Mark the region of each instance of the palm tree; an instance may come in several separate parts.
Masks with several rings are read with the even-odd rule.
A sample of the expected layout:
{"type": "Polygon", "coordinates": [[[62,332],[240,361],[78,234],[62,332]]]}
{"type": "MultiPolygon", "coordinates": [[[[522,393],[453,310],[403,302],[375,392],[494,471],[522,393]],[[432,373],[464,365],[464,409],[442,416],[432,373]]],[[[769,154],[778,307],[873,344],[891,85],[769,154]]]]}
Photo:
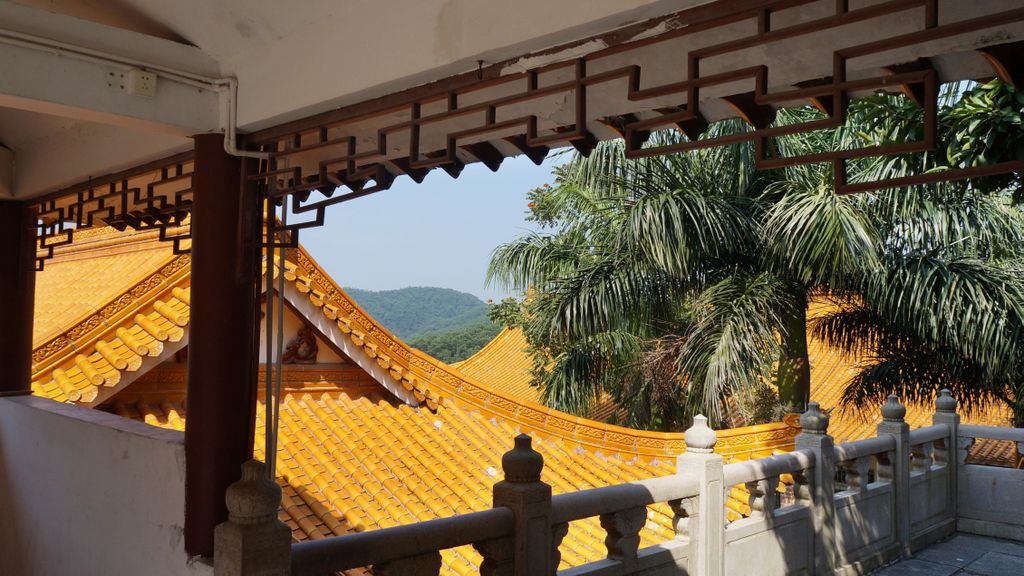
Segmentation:
{"type": "MultiPolygon", "coordinates": [[[[1023,404],[1014,386],[1024,371],[1024,280],[1020,277],[1024,218],[1009,200],[1014,187],[949,184],[850,196],[835,196],[829,169],[810,164],[769,173],[754,172],[751,146],[737,145],[633,161],[625,160],[621,143],[603,143],[587,158],[578,156],[556,169],[556,186],[532,190],[530,216],[542,229],[494,250],[488,280],[513,290],[532,291],[519,318],[535,357],[534,379],[548,405],[583,415],[602,393],[612,393],[628,411],[627,425],[668,429],[683,428],[694,413],[703,412],[720,424],[730,416],[738,400],[765,396],[766,383],[774,382],[781,404],[799,409],[809,398],[810,380],[807,347],[807,304],[810,297],[832,297],[840,308],[813,326],[818,336],[852,353],[869,354],[874,359],[847,390],[850,403],[866,403],[893,389],[921,400],[941,385],[978,392],[970,398],[997,398],[1015,406],[1023,404]]],[[[854,103],[847,128],[777,140],[775,153],[782,155],[847,147],[912,136],[921,122],[915,108],[898,97],[878,96],[854,103]]],[[[853,166],[853,179],[897,176],[939,165],[938,154],[863,161],[853,166]]],[[[946,133],[956,135],[956,107],[944,107],[946,133]]],[[[802,121],[813,111],[780,111],[778,122],[802,121]]],[[[711,137],[745,128],[730,121],[711,127],[711,137]]],[[[652,143],[665,144],[678,136],[659,132],[652,143]]]]}

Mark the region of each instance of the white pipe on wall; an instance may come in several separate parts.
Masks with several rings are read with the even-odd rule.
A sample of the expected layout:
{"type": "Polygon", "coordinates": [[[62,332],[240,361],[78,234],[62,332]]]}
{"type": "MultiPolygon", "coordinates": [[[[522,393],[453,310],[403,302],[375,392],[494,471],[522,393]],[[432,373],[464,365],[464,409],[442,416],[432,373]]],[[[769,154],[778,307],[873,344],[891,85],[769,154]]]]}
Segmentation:
{"type": "Polygon", "coordinates": [[[244,150],[237,148],[237,116],[238,82],[236,78],[230,77],[217,78],[205,76],[127,57],[4,29],[0,29],[0,43],[33,49],[103,65],[119,67],[127,69],[136,68],[143,69],[170,80],[205,90],[217,92],[221,100],[220,125],[225,135],[224,148],[227,153],[234,156],[266,159],[270,154],[244,150]]]}

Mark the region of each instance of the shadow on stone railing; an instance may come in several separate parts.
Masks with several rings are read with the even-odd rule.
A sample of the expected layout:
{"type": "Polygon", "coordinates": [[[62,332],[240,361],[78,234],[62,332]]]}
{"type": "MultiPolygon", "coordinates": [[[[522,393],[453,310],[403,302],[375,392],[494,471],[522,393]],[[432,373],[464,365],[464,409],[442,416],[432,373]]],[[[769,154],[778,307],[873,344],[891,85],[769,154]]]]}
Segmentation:
{"type": "Polygon", "coordinates": [[[215,564],[217,575],[320,575],[371,566],[377,576],[434,576],[442,571],[441,551],[471,544],[484,558],[479,572],[486,576],[543,576],[556,574],[560,561],[559,547],[571,521],[597,517],[606,536],[604,557],[557,573],[562,576],[653,574],[703,576],[809,574],[859,574],[891,560],[902,557],[959,529],[1024,540],[1024,505],[1016,489],[1024,482],[1024,471],[964,464],[964,456],[972,438],[992,438],[1024,442],[1024,429],[960,426],[955,401],[945,389],[937,400],[932,426],[911,431],[904,420],[906,411],[893,395],[882,407],[877,437],[834,446],[828,431],[829,417],[813,402],[802,418],[794,452],[726,465],[714,449],[718,436],[700,415],[685,435],[687,451],[679,456],[676,475],[552,496],[550,486],[540,481],[544,458],[532,449],[530,437],[521,434],[501,462],[506,479],[493,486],[494,509],[396,527],[288,545],[288,529],[274,515],[281,493],[276,484],[261,478],[261,464],[247,463],[242,480],[228,491],[230,520],[218,528],[215,564]],[[640,548],[640,533],[647,521],[647,506],[666,502],[675,514],[675,537],[658,545],[640,548]],[[750,512],[745,518],[726,523],[726,494],[745,494],[750,512]]]}

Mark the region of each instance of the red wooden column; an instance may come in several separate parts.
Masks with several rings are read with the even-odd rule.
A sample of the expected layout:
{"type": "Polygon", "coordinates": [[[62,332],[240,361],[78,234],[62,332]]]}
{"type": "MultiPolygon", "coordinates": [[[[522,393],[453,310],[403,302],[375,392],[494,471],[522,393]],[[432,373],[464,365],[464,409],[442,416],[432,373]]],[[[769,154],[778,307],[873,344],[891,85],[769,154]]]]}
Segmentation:
{"type": "Polygon", "coordinates": [[[195,135],[195,161],[193,181],[191,288],[187,398],[185,548],[189,554],[211,556],[214,550],[214,527],[227,519],[224,490],[240,477],[242,463],[252,457],[257,375],[257,280],[259,276],[256,257],[259,253],[253,235],[258,233],[259,222],[255,196],[243,193],[242,159],[226,154],[221,134],[195,135]]]}
{"type": "Polygon", "coordinates": [[[30,393],[34,307],[36,219],[28,203],[15,201],[0,201],[0,396],[30,393]]]}

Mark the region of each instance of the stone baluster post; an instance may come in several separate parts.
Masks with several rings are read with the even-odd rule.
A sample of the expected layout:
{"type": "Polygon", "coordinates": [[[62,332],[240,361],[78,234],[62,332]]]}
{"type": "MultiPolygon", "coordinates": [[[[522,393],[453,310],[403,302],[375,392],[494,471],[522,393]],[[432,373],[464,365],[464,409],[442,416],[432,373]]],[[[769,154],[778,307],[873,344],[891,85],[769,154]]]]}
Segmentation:
{"type": "Polygon", "coordinates": [[[905,421],[906,409],[898,400],[897,395],[890,395],[880,409],[884,420],[876,426],[878,435],[888,434],[895,439],[895,449],[891,464],[895,504],[894,516],[895,520],[895,534],[903,557],[911,557],[910,475],[911,457],[911,447],[909,441],[909,426],[905,421]]]}
{"type": "Polygon", "coordinates": [[[694,418],[694,424],[685,433],[686,452],[677,458],[677,473],[693,476],[698,481],[699,491],[696,506],[696,514],[689,518],[687,529],[693,544],[692,562],[696,565],[692,576],[720,576],[724,575],[725,493],[723,465],[724,461],[721,455],[714,453],[714,447],[717,441],[717,433],[708,427],[706,417],[699,415],[694,418]]]}
{"type": "Polygon", "coordinates": [[[277,518],[281,497],[281,489],[276,482],[268,479],[264,463],[250,459],[242,465],[242,478],[227,488],[225,499],[229,514],[229,520],[215,527],[214,571],[217,576],[288,576],[290,572],[291,529],[277,518]]]}
{"type": "Polygon", "coordinates": [[[639,507],[629,508],[600,516],[600,524],[606,532],[605,544],[608,553],[607,558],[621,562],[624,573],[631,573],[635,570],[640,542],[639,534],[647,521],[647,509],[644,505],[639,507]]]}
{"type": "Polygon", "coordinates": [[[502,463],[505,479],[493,487],[493,502],[495,507],[503,506],[512,510],[515,518],[515,530],[513,540],[512,569],[498,567],[502,562],[500,558],[485,558],[491,573],[514,576],[545,576],[554,575],[557,569],[557,554],[552,552],[559,542],[554,542],[551,515],[552,488],[540,480],[544,462],[542,455],[532,449],[532,441],[529,435],[521,434],[515,438],[515,447],[503,456],[502,463]]]}
{"type": "Polygon", "coordinates": [[[933,416],[933,425],[939,425],[943,424],[949,427],[949,438],[943,441],[942,449],[936,453],[936,460],[945,465],[948,479],[948,494],[946,506],[951,518],[955,520],[958,516],[958,478],[963,461],[960,455],[959,429],[960,417],[957,411],[957,400],[953,397],[948,389],[943,389],[935,402],[935,412],[933,416]]]}
{"type": "Polygon", "coordinates": [[[800,416],[801,432],[796,436],[795,447],[799,450],[811,450],[814,454],[814,467],[810,474],[808,487],[814,539],[812,546],[814,573],[820,575],[834,574],[837,561],[836,522],[834,497],[836,465],[833,438],[827,434],[830,417],[821,411],[818,402],[809,402],[807,411],[800,416]]]}

